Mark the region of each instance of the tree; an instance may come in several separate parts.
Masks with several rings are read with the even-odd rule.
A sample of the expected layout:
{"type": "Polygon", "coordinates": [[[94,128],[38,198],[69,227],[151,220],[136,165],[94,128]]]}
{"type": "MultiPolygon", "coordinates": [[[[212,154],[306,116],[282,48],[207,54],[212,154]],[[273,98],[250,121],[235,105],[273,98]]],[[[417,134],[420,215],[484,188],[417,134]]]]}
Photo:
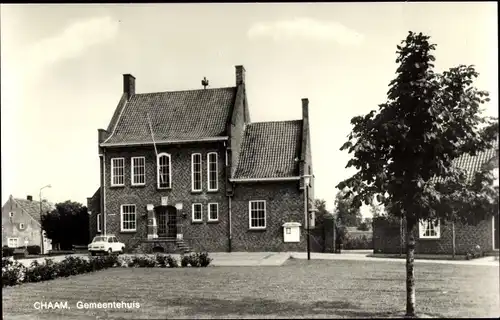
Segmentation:
{"type": "Polygon", "coordinates": [[[317,210],[316,214],[315,215],[315,221],[316,227],[319,227],[323,225],[325,217],[325,215],[331,215],[331,214],[326,208],[326,201],[322,199],[315,199],[314,201],[314,205],[317,210]]]}
{"type": "Polygon", "coordinates": [[[460,65],[440,74],[433,72],[435,58],[431,53],[437,45],[429,43],[430,36],[410,32],[397,48],[397,60],[398,66],[395,79],[391,81],[386,103],[380,105],[378,111],[373,110],[366,115],[352,118],[353,129],[341,149],[353,154],[346,167],[353,167],[358,170],[353,176],[338,184],[340,190],[348,189],[344,197],[351,198],[353,206],[360,207],[364,201],[367,206],[376,198],[378,203],[385,205],[388,215],[404,218],[406,224],[407,316],[415,317],[415,286],[414,271],[415,227],[420,220],[436,220],[471,221],[470,212],[474,212],[478,220],[499,209],[493,210],[494,196],[487,186],[489,177],[482,172],[472,183],[468,183],[463,170],[452,165],[453,160],[464,154],[474,155],[480,151],[492,147],[492,140],[499,130],[489,119],[481,115],[480,104],[489,101],[488,94],[473,87],[473,81],[478,75],[473,66],[460,65]]]}
{"type": "Polygon", "coordinates": [[[42,228],[46,233],[47,237],[52,240],[55,247],[60,246],[61,249],[66,250],[72,249],[72,245],[77,245],[88,244],[88,231],[89,225],[87,208],[81,204],[76,202],[68,201],[56,204],[56,209],[41,216],[42,228]]]}
{"type": "Polygon", "coordinates": [[[372,219],[370,218],[365,218],[362,223],[358,226],[358,230],[363,231],[369,231],[372,227],[372,219]]]}
{"type": "Polygon", "coordinates": [[[372,202],[371,204],[370,202],[370,213],[371,213],[373,218],[376,218],[382,215],[383,215],[383,211],[380,205],[377,205],[372,202]]]}
{"type": "Polygon", "coordinates": [[[362,215],[359,207],[354,206],[352,202],[354,198],[350,197],[346,197],[346,190],[342,190],[337,193],[335,200],[335,208],[336,224],[340,226],[353,226],[351,227],[359,226],[362,220],[362,215]]]}

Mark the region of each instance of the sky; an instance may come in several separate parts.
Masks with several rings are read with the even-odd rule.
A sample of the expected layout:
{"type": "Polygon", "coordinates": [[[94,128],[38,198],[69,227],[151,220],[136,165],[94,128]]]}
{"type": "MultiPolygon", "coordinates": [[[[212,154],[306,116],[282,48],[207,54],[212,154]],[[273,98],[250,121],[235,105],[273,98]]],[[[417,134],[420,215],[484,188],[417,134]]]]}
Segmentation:
{"type": "MultiPolygon", "coordinates": [[[[396,71],[396,47],[410,31],[426,33],[437,44],[435,65],[438,72],[461,64],[474,65],[480,74],[475,86],[490,92],[492,100],[484,107],[487,115],[498,116],[498,26],[496,2],[390,3],[363,3],[197,4],[1,5],[1,138],[2,204],[10,194],[18,197],[33,195],[37,200],[40,188],[48,184],[53,187],[43,189],[43,197],[52,202],[71,200],[86,204],[86,198],[92,196],[99,186],[99,162],[97,144],[97,128],[106,128],[122,94],[122,75],[128,73],[136,76],[136,93],[196,89],[201,88],[200,80],[207,76],[211,87],[235,86],[235,65],[245,65],[247,94],[252,122],[301,119],[301,98],[309,98],[310,125],[316,197],[326,200],[328,209],[333,209],[337,183],[355,173],[344,168],[351,155],[339,150],[351,129],[350,118],[368,113],[386,100],[388,86],[396,71]]],[[[371,215],[366,207],[361,209],[364,216],[371,215]]]]}

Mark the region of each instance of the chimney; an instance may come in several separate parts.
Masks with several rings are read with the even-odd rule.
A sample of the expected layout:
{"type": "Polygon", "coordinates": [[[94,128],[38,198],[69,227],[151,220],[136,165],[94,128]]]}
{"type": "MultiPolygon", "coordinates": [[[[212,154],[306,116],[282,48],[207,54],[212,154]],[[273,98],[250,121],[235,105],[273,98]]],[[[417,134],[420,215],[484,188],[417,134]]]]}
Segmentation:
{"type": "Polygon", "coordinates": [[[308,98],[303,98],[302,101],[302,111],[303,119],[309,118],[308,108],[309,104],[309,102],[308,98]]]}
{"type": "Polygon", "coordinates": [[[28,195],[27,198],[28,201],[33,201],[33,197],[30,195],[28,195]]]}
{"type": "Polygon", "coordinates": [[[239,65],[235,67],[236,71],[236,84],[237,86],[241,84],[245,84],[245,68],[241,65],[239,65]]]}
{"type": "Polygon", "coordinates": [[[126,95],[127,93],[127,100],[131,100],[130,99],[135,93],[135,77],[130,74],[124,74],[123,77],[123,91],[126,95]]]}

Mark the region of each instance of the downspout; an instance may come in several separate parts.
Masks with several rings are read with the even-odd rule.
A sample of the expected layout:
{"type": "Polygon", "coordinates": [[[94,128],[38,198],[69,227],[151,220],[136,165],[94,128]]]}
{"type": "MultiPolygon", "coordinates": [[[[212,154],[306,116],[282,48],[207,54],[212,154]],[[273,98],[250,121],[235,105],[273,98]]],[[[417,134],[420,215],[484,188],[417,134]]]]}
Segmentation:
{"type": "Polygon", "coordinates": [[[228,211],[229,217],[228,222],[229,220],[229,237],[228,242],[229,252],[232,252],[232,205],[231,196],[228,196],[228,211]]]}
{"type": "Polygon", "coordinates": [[[103,210],[102,214],[103,218],[103,233],[105,237],[107,233],[106,222],[107,218],[106,209],[106,153],[104,147],[103,149],[103,184],[102,182],[103,188],[103,200],[102,198],[103,204],[103,210]]]}

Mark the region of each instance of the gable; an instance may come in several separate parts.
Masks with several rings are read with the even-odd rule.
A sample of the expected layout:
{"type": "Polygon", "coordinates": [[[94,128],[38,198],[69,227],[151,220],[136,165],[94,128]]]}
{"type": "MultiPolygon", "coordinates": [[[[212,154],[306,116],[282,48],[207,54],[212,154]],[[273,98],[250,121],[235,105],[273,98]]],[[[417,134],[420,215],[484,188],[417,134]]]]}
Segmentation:
{"type": "Polygon", "coordinates": [[[299,175],[299,161],[301,144],[302,128],[302,120],[266,122],[247,124],[244,131],[239,160],[234,175],[234,179],[276,178],[295,177],[299,175]]]}
{"type": "Polygon", "coordinates": [[[104,144],[127,143],[152,143],[151,129],[148,120],[148,113],[150,119],[155,141],[184,140],[223,136],[226,132],[226,126],[230,118],[236,95],[236,87],[194,90],[170,92],[135,94],[126,103],[116,121],[116,125],[110,137],[106,140],[104,144]]]}
{"type": "MultiPolygon", "coordinates": [[[[16,205],[24,212],[29,215],[36,221],[41,224],[40,209],[40,202],[38,201],[31,201],[26,199],[22,199],[14,198],[14,205],[16,205]]],[[[48,211],[51,211],[56,208],[51,204],[46,202],[42,202],[42,212],[45,213],[48,211]]]]}

